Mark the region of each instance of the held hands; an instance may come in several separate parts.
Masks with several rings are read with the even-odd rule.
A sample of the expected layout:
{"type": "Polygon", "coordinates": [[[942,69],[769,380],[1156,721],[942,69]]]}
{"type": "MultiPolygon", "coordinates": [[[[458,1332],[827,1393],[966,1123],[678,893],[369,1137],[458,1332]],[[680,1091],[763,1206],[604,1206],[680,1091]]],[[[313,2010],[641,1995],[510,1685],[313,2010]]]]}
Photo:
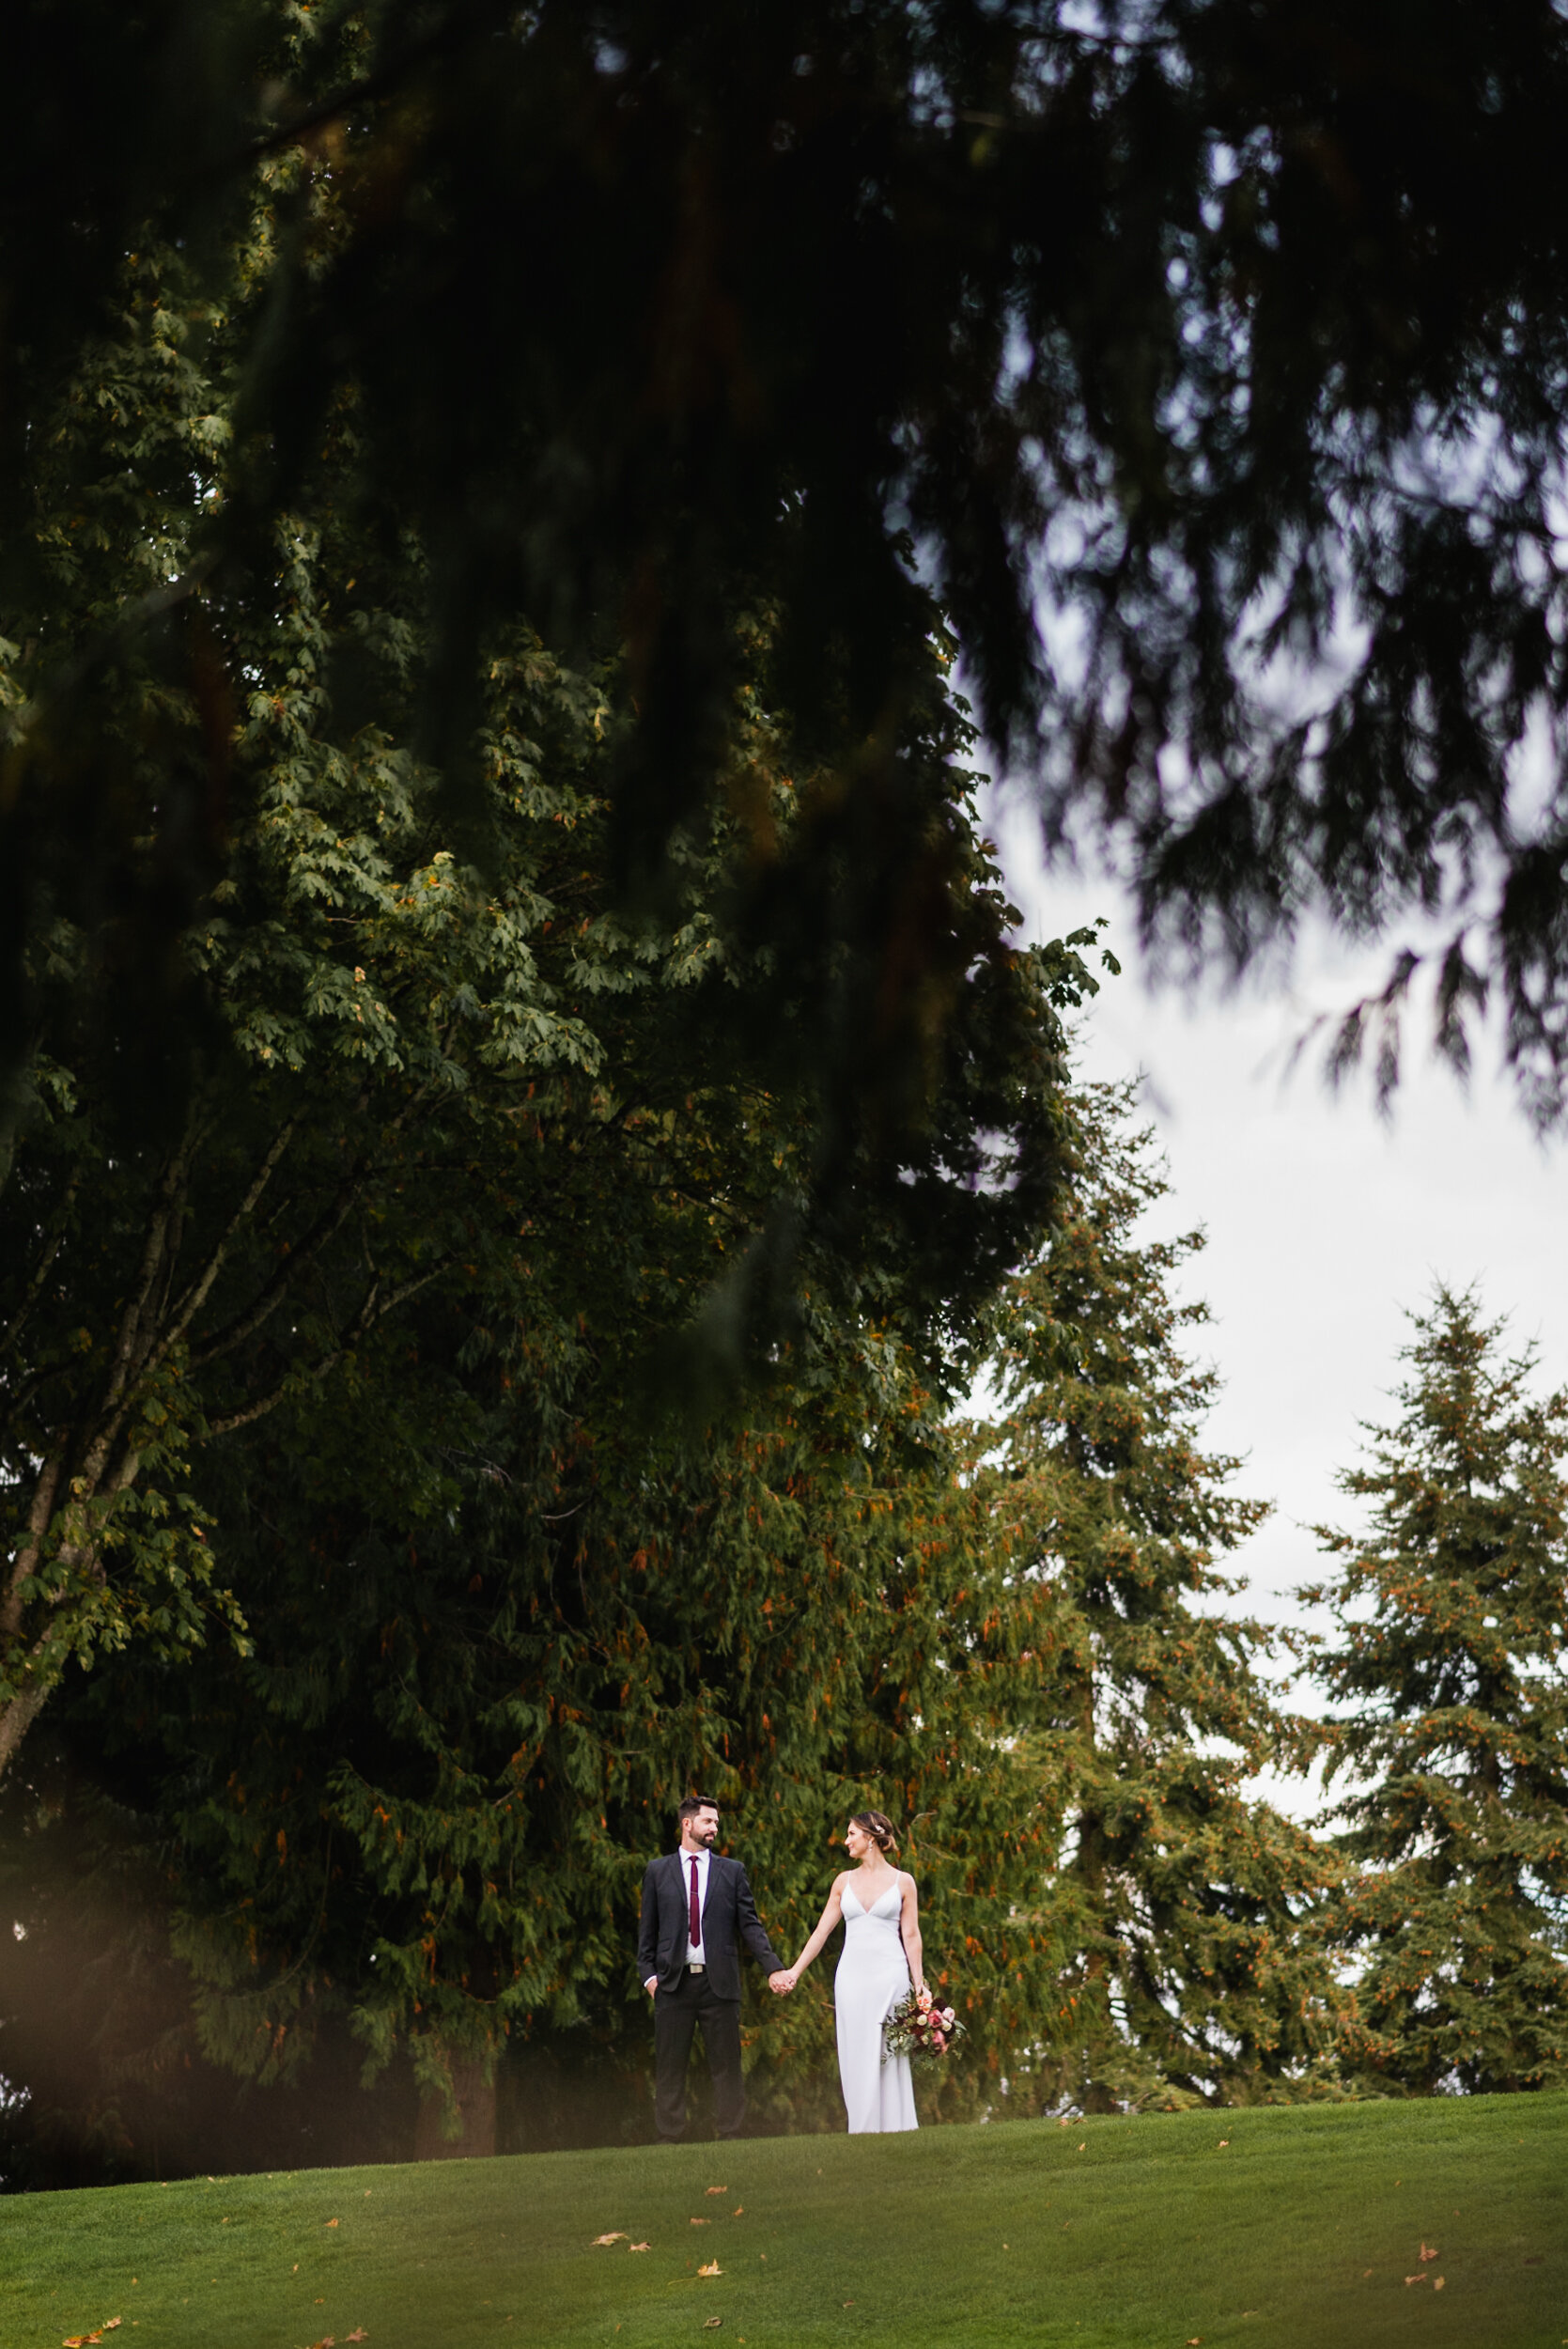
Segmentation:
{"type": "MultiPolygon", "coordinates": [[[[792,1992],[796,1986],[798,1978],[798,1969],[778,1969],[768,1976],[768,1988],[776,1995],[783,1996],[792,1992]]],[[[643,1985],[646,1994],[652,1997],[657,1992],[658,1981],[656,1976],[647,1979],[643,1985]]]]}

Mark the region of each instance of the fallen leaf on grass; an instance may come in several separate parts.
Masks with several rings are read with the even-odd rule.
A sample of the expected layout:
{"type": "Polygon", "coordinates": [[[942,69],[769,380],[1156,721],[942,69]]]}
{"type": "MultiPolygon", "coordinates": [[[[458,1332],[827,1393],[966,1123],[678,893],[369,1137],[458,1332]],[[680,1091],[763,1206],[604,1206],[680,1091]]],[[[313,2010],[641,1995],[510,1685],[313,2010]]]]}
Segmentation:
{"type": "Polygon", "coordinates": [[[1081,2152],[1086,2150],[1086,2141],[1081,2141],[1076,2150],[1081,2152]]]}
{"type": "Polygon", "coordinates": [[[1413,2284],[1427,2282],[1429,2279],[1423,2271],[1413,2275],[1407,2275],[1404,2280],[1407,2287],[1413,2284]]]}
{"type": "Polygon", "coordinates": [[[739,2205],[735,2208],[731,2215],[735,2217],[744,2215],[744,2205],[739,2205]]]}
{"type": "Polygon", "coordinates": [[[619,2240],[629,2240],[625,2231],[616,2231],[603,2234],[594,2239],[591,2248],[598,2248],[611,2245],[619,2240]]]}
{"type": "Polygon", "coordinates": [[[722,2315],[717,2315],[704,2321],[703,2329],[713,2329],[721,2327],[723,2322],[722,2315]]]}
{"type": "Polygon", "coordinates": [[[1420,2259],[1423,2263],[1434,2260],[1439,2255],[1436,2247],[1428,2247],[1422,2239],[1420,2251],[1420,2259]]]}
{"type": "Polygon", "coordinates": [[[361,2342],[368,2338],[367,2330],[363,2327],[356,2327],[344,2337],[348,2342],[361,2342]]]}
{"type": "Polygon", "coordinates": [[[63,2349],[88,2349],[88,2345],[101,2341],[101,2333],[96,2330],[82,2335],[66,2337],[63,2343],[63,2349]]]}
{"type": "Polygon", "coordinates": [[[1369,2279],[1373,2275],[1374,2271],[1371,2269],[1363,2270],[1363,2279],[1369,2279]]]}
{"type": "Polygon", "coordinates": [[[694,2217],[690,2220],[690,2224],[694,2227],[706,2225],[713,2223],[706,2217],[694,2217]]]}
{"type": "Polygon", "coordinates": [[[1434,2282],[1433,2287],[1435,2291],[1440,2291],[1444,2289],[1445,2279],[1440,2276],[1434,2279],[1434,2282]]]}
{"type": "Polygon", "coordinates": [[[716,2260],[708,2263],[700,2265],[697,2272],[700,2277],[719,2277],[723,2271],[716,2260]]]}
{"type": "Polygon", "coordinates": [[[638,2244],[629,2244],[629,2250],[632,2252],[642,2252],[649,2250],[651,2247],[649,2243],[645,2241],[638,2244]]]}
{"type": "Polygon", "coordinates": [[[730,2190],[724,2186],[716,2186],[705,2190],[708,2196],[723,2196],[730,2190]]]}
{"type": "Polygon", "coordinates": [[[1226,2149],[1229,2145],[1230,2139],[1222,2139],[1219,2141],[1218,2149],[1226,2149]]]}

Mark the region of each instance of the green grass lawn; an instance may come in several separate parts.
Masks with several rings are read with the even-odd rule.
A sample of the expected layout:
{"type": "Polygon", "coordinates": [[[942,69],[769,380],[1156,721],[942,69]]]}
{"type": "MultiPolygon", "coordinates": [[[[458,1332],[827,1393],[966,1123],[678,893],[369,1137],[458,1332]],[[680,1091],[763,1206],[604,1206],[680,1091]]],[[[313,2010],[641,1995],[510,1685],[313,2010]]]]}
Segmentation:
{"type": "Polygon", "coordinates": [[[119,2315],[114,2349],[287,2349],[363,2335],[372,2349],[466,2349],[567,2343],[651,2349],[705,2340],[771,2349],[861,2342],[955,2349],[1022,2342],[1095,2349],[1178,2349],[1193,2341],[1298,2349],[1420,2342],[1429,2349],[1559,2349],[1568,2335],[1568,2098],[1484,2100],[938,2129],[899,2138],[791,2139],[198,2181],[1,2200],[0,2349],[40,2349],[119,2315]]]}

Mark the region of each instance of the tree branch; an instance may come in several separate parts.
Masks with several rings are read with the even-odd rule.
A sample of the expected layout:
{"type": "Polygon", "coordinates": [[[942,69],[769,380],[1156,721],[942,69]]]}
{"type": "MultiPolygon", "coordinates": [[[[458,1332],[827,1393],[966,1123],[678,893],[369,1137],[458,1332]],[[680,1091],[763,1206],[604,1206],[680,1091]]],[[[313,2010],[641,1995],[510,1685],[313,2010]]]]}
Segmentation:
{"type": "Polygon", "coordinates": [[[54,1504],[64,1465],[63,1449],[41,1466],[29,1512],[25,1536],[11,1566],[0,1610],[0,1637],[11,1641],[20,1635],[22,1624],[21,1584],[35,1571],[53,1516],[54,1504]]]}
{"type": "Polygon", "coordinates": [[[440,1276],[452,1261],[443,1257],[438,1264],[399,1285],[380,1301],[380,1278],[373,1280],[366,1296],[342,1341],[304,1371],[293,1366],[267,1394],[234,1411],[207,1422],[207,1433],[209,1439],[251,1424],[278,1407],[298,1385],[318,1383],[346,1358],[372,1327],[440,1276]]]}
{"type": "Polygon", "coordinates": [[[288,1255],[249,1308],[191,1353],[191,1367],[199,1368],[233,1350],[264,1325],[277,1308],[302,1270],[308,1267],[341,1228],[363,1187],[358,1169],[341,1187],[335,1204],[288,1255]]]}
{"type": "Polygon", "coordinates": [[[210,1294],[240,1229],[253,1213],[297,1128],[298,1119],[287,1119],[268,1151],[249,1189],[213,1249],[208,1262],[179,1300],[164,1334],[150,1357],[149,1367],[155,1368],[183,1337],[210,1294]]]}
{"type": "MultiPolygon", "coordinates": [[[[132,1380],[132,1370],[136,1366],[136,1346],[155,1283],[162,1269],[171,1222],[190,1171],[190,1158],[197,1139],[197,1119],[192,1110],[179,1146],[169,1159],[157,1190],[157,1200],[136,1274],[136,1284],[119,1323],[119,1338],[103,1392],[103,1410],[112,1413],[132,1380]]],[[[100,1438],[93,1451],[100,1450],[106,1438],[100,1438]]]]}

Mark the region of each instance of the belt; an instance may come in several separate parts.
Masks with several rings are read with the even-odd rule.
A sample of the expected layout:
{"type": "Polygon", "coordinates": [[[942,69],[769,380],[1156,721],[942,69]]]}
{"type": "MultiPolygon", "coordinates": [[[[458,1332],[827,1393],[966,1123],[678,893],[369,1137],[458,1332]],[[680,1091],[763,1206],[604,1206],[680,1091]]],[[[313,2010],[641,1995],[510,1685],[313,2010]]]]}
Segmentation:
{"type": "Polygon", "coordinates": [[[705,1962],[689,1962],[685,1969],[688,1973],[700,1974],[705,1973],[706,1969],[705,1962]]]}

